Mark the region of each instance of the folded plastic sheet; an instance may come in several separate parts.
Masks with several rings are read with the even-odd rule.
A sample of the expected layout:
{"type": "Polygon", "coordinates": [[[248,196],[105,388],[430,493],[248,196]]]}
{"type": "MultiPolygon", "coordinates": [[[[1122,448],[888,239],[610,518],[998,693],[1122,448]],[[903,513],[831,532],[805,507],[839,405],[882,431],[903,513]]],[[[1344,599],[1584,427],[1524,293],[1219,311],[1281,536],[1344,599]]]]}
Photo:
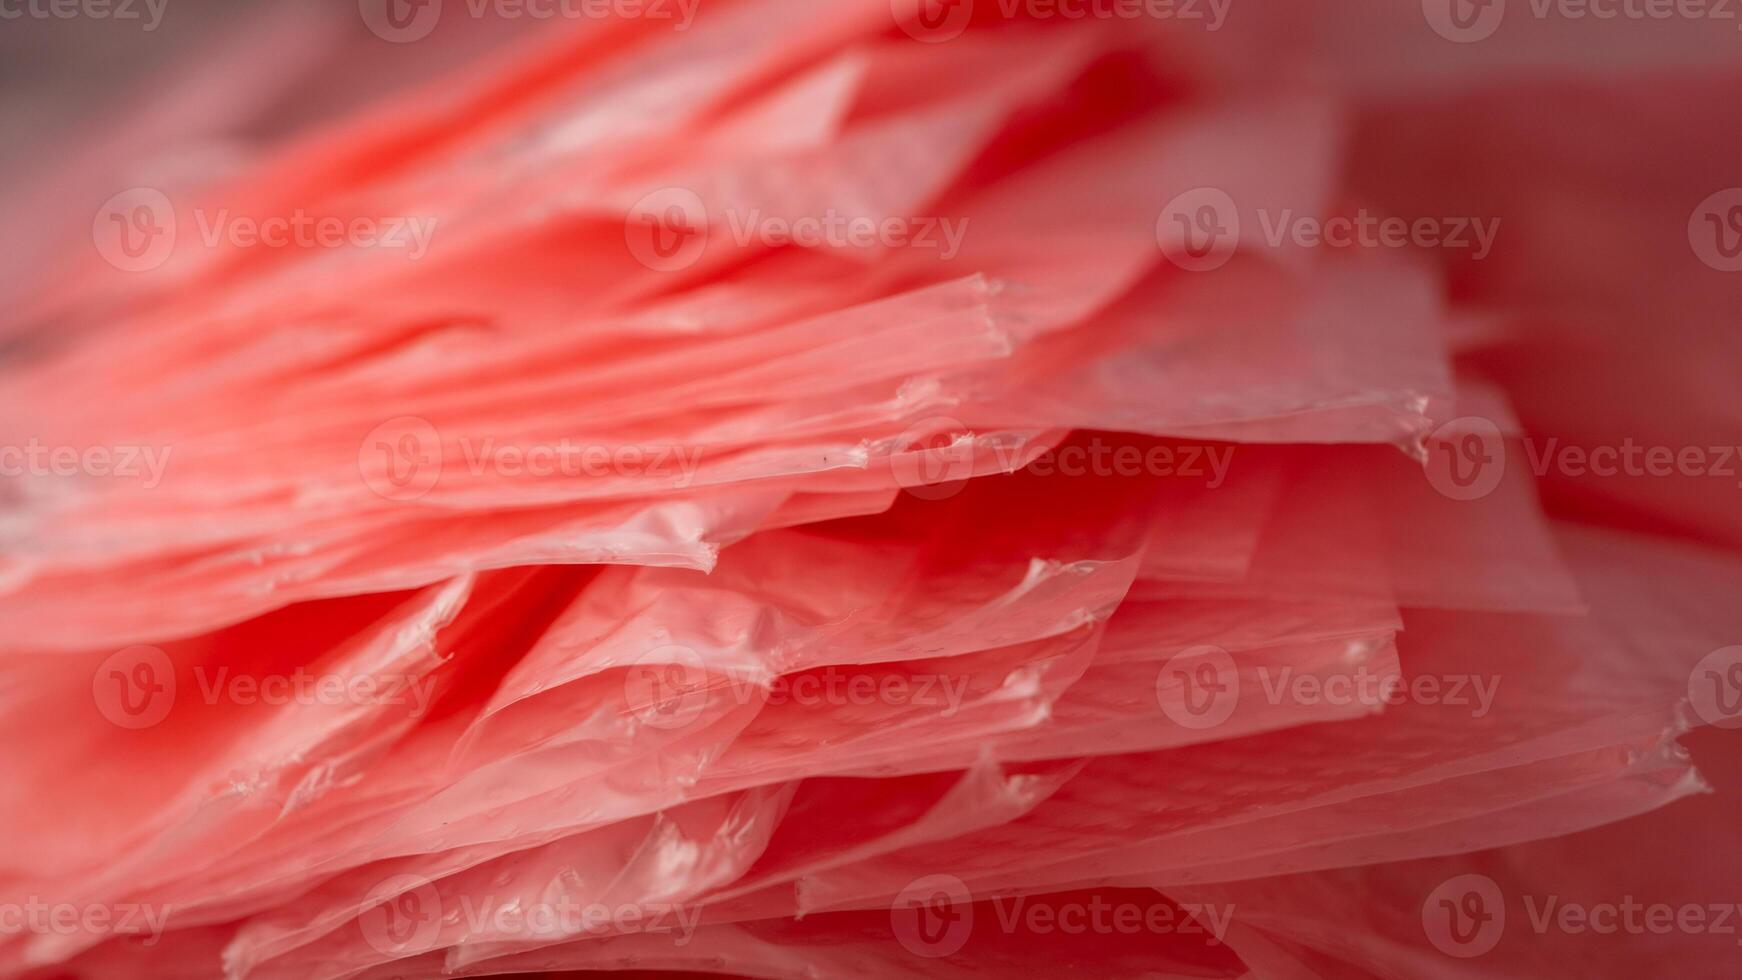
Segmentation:
{"type": "MultiPolygon", "coordinates": [[[[1380,800],[1362,804],[1371,817],[1382,817],[1384,831],[1394,840],[1401,834],[1396,808],[1401,800],[1424,797],[1424,786],[1442,785],[1441,793],[1452,793],[1458,807],[1483,807],[1477,813],[1503,812],[1521,789],[1529,800],[1555,795],[1548,789],[1551,772],[1565,771],[1555,779],[1571,780],[1574,789],[1608,773],[1630,770],[1635,753],[1627,751],[1605,755],[1581,750],[1580,745],[1604,745],[1604,740],[1626,735],[1627,725],[1638,725],[1639,739],[1661,738],[1677,724],[1672,706],[1677,694],[1667,684],[1656,705],[1637,690],[1637,677],[1623,674],[1632,686],[1621,686],[1614,675],[1598,671],[1599,662],[1591,662],[1584,669],[1595,678],[1581,678],[1580,673],[1545,664],[1543,677],[1552,687],[1578,681],[1580,686],[1593,687],[1608,675],[1611,695],[1620,704],[1608,712],[1612,724],[1600,727],[1566,717],[1533,717],[1543,706],[1525,699],[1530,697],[1552,704],[1545,693],[1494,688],[1490,693],[1498,695],[1488,707],[1500,708],[1495,715],[1473,718],[1467,726],[1491,731],[1503,741],[1487,745],[1477,741],[1464,750],[1476,753],[1460,766],[1449,752],[1437,761],[1438,773],[1431,770],[1393,784],[1389,794],[1402,794],[1396,801],[1382,795],[1380,800]],[[1505,781],[1495,774],[1496,788],[1480,793],[1470,779],[1479,772],[1513,775],[1505,781]],[[1492,797],[1502,787],[1510,787],[1511,796],[1492,797]],[[1636,717],[1622,726],[1613,722],[1636,717]]],[[[1382,715],[1372,723],[1385,727],[1384,737],[1339,725],[1315,730],[1331,740],[1331,744],[1315,748],[1298,732],[1272,746],[1252,745],[1245,754],[1240,753],[1241,742],[1228,742],[1221,761],[1205,760],[1194,764],[1225,776],[1240,758],[1250,758],[1250,748],[1256,748],[1286,780],[1297,780],[1309,767],[1278,762],[1278,753],[1305,752],[1304,758],[1355,757],[1348,770],[1332,769],[1323,772],[1332,798],[1321,806],[1303,809],[1297,804],[1283,808],[1279,817],[1266,822],[1249,815],[1237,822],[1238,832],[1223,831],[1235,857],[1232,870],[1210,871],[1239,877],[1254,874],[1254,870],[1240,871],[1241,867],[1256,867],[1261,874],[1287,870],[1288,861],[1311,861],[1315,848],[1305,848],[1305,856],[1273,859],[1253,865],[1250,852],[1263,826],[1274,826],[1286,838],[1316,832],[1342,835],[1357,831],[1363,818],[1346,801],[1337,812],[1335,798],[1349,799],[1349,773],[1396,769],[1397,761],[1383,764],[1359,759],[1361,754],[1445,738],[1448,719],[1481,712],[1474,710],[1485,706],[1478,701],[1460,697],[1455,704],[1448,704],[1435,711],[1405,709],[1402,715],[1382,715]],[[1412,726],[1408,717],[1415,712],[1427,716],[1412,726]],[[1321,811],[1330,806],[1333,815],[1328,818],[1321,811]],[[1410,735],[1413,726],[1420,733],[1410,735]]],[[[1195,766],[1184,758],[1162,765],[1132,759],[1138,765],[1124,777],[1114,776],[1102,792],[1110,795],[1085,799],[1092,812],[1107,814],[1117,800],[1146,800],[1166,813],[1165,788],[1195,766]],[[1132,792],[1130,775],[1144,772],[1149,780],[1162,780],[1146,792],[1132,792]]],[[[1013,849],[974,845],[974,853],[1044,855],[1046,864],[1060,864],[1072,880],[1095,875],[1096,865],[1085,855],[1061,862],[1061,842],[1055,839],[1047,847],[1030,846],[1013,849]]],[[[1043,819],[1049,807],[1066,806],[1073,787],[1095,785],[1092,775],[1117,761],[1111,757],[1074,777],[1067,785],[1035,811],[1043,826],[1080,826],[1083,819],[1043,819]]],[[[1475,666],[1506,656],[1487,641],[1493,638],[1480,635],[1481,644],[1467,639],[1453,646],[1462,655],[1464,669],[1480,679],[1475,666]]],[[[1201,834],[1173,844],[1172,850],[1215,868],[1214,847],[1201,834]]],[[[1106,874],[1130,872],[1142,864],[1138,856],[1146,853],[1141,847],[1135,852],[1120,851],[1104,865],[1106,874]]],[[[1417,803],[1436,825],[1460,813],[1447,803],[1425,804],[1434,797],[1430,794],[1417,803]]],[[[804,892],[825,905],[817,896],[829,896],[831,876],[811,876],[804,892]]],[[[1033,868],[1022,875],[1022,880],[1045,886],[1048,873],[1033,868]]],[[[898,883],[913,876],[898,865],[884,879],[898,883]]],[[[1095,837],[1098,849],[1108,846],[1104,831],[1095,837]]],[[[1367,795],[1384,790],[1384,782],[1366,791],[1367,795]]],[[[1184,880],[1190,881],[1203,872],[1185,872],[1184,880]]],[[[1156,829],[1151,821],[1138,823],[1152,833],[1156,829]]],[[[1304,850],[1298,845],[1284,848],[1283,854],[1304,850]]],[[[970,843],[965,840],[943,845],[958,848],[970,843]]],[[[1517,673],[1488,675],[1515,680],[1517,673]]],[[[957,862],[957,870],[965,875],[969,869],[957,862]]],[[[1417,765],[1424,761],[1419,752],[1413,753],[1417,765]]],[[[1019,820],[1010,826],[1016,831],[1024,822],[1019,820]]],[[[1538,644],[1551,635],[1552,631],[1537,638],[1538,644]]],[[[1108,771],[1110,776],[1121,771],[1116,767],[1108,771]]],[[[1413,846],[1425,846],[1429,837],[1413,846]]],[[[1483,826],[1500,827],[1498,821],[1483,826]]],[[[1440,666],[1431,661],[1423,667],[1440,666]]],[[[926,866],[922,856],[918,866],[926,866]]],[[[1381,846],[1377,841],[1367,848],[1381,846]]]]}
{"type": "Polygon", "coordinates": [[[1732,851],[1711,846],[1734,809],[1736,785],[1720,739],[1694,739],[1694,760],[1722,782],[1682,786],[1699,794],[1672,807],[1638,815],[1656,802],[1643,793],[1611,803],[1589,799],[1541,816],[1560,817],[1564,835],[1467,855],[1363,866],[1219,886],[1169,889],[1181,902],[1231,902],[1245,908],[1226,938],[1252,968],[1277,977],[1361,976],[1366,977],[1520,977],[1569,972],[1650,976],[1667,968],[1695,976],[1723,976],[1735,961],[1734,904],[1729,897],[1735,870],[1732,851]],[[1606,817],[1627,817],[1608,826],[1581,830],[1596,806],[1606,817]]]}
{"type": "MultiPolygon", "coordinates": [[[[992,786],[994,800],[1013,791],[1027,814],[973,835],[941,841],[929,849],[1030,856],[1026,870],[986,876],[958,857],[951,865],[975,893],[1007,897],[1022,889],[1050,892],[1071,882],[1129,874],[1147,865],[1146,880],[1185,883],[1258,877],[1316,865],[1395,859],[1446,848],[1448,830],[1459,849],[1534,831],[1524,828],[1549,819],[1560,833],[1662,803],[1699,788],[1682,755],[1667,741],[1683,724],[1674,711],[1676,667],[1636,661],[1638,648],[1610,639],[1607,658],[1575,657],[1592,646],[1589,638],[1562,640],[1575,668],[1546,664],[1537,690],[1488,688],[1493,701],[1460,694],[1433,710],[1408,705],[1400,715],[1376,718],[1382,733],[1338,726],[1319,729],[1332,743],[1314,748],[1297,732],[1268,746],[1254,746],[1283,783],[1297,782],[1314,767],[1279,760],[1293,752],[1317,759],[1353,758],[1351,764],[1321,770],[1324,795],[1220,816],[1198,831],[1182,828],[1157,836],[1156,816],[1128,825],[1142,832],[1124,847],[1111,846],[1113,823],[1083,839],[1092,849],[1072,856],[1057,828],[1102,824],[1124,801],[1149,800],[1163,813],[1182,808],[1165,802],[1167,785],[1219,785],[1254,756],[1234,742],[1203,760],[1180,758],[1158,765],[1134,756],[1125,770],[1114,756],[1092,763],[1060,786],[1056,776],[966,779],[961,787],[992,786]],[[1563,717],[1535,718],[1555,689],[1607,687],[1613,706],[1597,712],[1604,726],[1563,717]],[[1448,721],[1461,714],[1489,735],[1431,760],[1417,750],[1383,763],[1361,755],[1445,739],[1448,721]],[[995,846],[994,839],[1025,831],[1053,836],[1018,846],[995,846]],[[1401,775],[1352,787],[1352,774],[1395,771],[1401,775]],[[1659,678],[1655,696],[1638,681],[1655,673],[1659,678]],[[1151,790],[1132,793],[1131,778],[1140,774],[1151,790]],[[1193,770],[1217,773],[1207,784],[1190,779],[1193,770]],[[1169,854],[1190,859],[1183,865],[1156,865],[1169,854]],[[1038,805],[1024,785],[1047,786],[1038,805]],[[1404,823],[1404,813],[1421,814],[1422,824],[1404,823]],[[1072,805],[1089,809],[1069,818],[1072,805]],[[1278,834],[1275,844],[1257,843],[1278,834]]],[[[867,863],[862,843],[853,849],[860,862],[804,875],[797,912],[894,890],[936,859],[924,849],[867,863]]],[[[1422,668],[1444,667],[1439,658],[1457,656],[1468,672],[1504,656],[1481,631],[1444,641],[1422,668]]],[[[723,901],[729,916],[743,916],[759,908],[754,898],[723,901]]],[[[884,849],[913,839],[904,829],[882,841],[884,849]]],[[[1690,560],[1666,554],[1656,571],[1690,560]]],[[[767,901],[781,896],[764,890],[759,915],[770,916],[767,901]]],[[[936,807],[920,825],[939,821],[947,811],[936,807]]],[[[1557,632],[1551,620],[1536,639],[1540,643],[1557,632]]],[[[1615,542],[1580,542],[1600,549],[1615,542]]],[[[905,797],[886,794],[892,807],[905,797]]],[[[1581,630],[1563,622],[1558,631],[1581,630]]]]}

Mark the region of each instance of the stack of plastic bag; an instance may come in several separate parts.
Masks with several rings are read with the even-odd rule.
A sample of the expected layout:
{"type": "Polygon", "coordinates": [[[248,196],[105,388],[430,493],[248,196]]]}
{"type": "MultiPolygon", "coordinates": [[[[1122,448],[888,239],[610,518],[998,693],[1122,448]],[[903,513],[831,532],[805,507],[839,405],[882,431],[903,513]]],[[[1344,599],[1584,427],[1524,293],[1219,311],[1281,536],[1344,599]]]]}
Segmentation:
{"type": "MultiPolygon", "coordinates": [[[[67,174],[105,174],[89,235],[14,311],[0,373],[0,442],[9,447],[0,559],[0,972],[11,977],[371,978],[658,970],[801,978],[840,976],[1473,977],[1720,975],[1735,961],[1737,747],[1719,729],[1742,718],[1742,405],[1734,391],[1742,174],[1729,28],[1689,18],[1613,24],[1461,4],[1185,4],[1143,8],[896,0],[706,0],[540,22],[465,60],[389,6],[335,26],[330,11],[204,37],[140,99],[172,141],[114,164],[126,134],[61,146],[67,174]],[[418,82],[334,108],[336,79],[391,50],[418,82]]],[[[20,251],[41,228],[0,224],[20,251]]]]}

